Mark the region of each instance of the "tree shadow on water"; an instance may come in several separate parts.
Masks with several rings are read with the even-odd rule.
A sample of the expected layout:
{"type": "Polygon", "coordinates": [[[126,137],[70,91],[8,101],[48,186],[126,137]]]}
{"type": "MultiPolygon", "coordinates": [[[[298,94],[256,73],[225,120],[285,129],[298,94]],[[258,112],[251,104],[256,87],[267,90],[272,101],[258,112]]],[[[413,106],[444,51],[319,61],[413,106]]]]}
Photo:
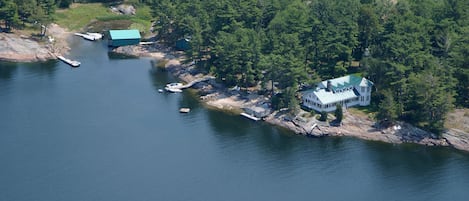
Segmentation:
{"type": "Polygon", "coordinates": [[[8,80],[10,79],[17,73],[17,69],[18,67],[16,63],[4,62],[0,62],[0,79],[8,80]]]}

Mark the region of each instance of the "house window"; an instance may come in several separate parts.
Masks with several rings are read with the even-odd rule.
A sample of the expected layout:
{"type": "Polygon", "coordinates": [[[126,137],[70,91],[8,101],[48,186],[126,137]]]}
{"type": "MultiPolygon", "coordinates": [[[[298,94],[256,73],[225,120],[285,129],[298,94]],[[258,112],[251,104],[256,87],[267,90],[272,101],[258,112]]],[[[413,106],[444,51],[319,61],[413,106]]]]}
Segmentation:
{"type": "Polygon", "coordinates": [[[370,92],[371,87],[367,87],[367,92],[370,92]]]}

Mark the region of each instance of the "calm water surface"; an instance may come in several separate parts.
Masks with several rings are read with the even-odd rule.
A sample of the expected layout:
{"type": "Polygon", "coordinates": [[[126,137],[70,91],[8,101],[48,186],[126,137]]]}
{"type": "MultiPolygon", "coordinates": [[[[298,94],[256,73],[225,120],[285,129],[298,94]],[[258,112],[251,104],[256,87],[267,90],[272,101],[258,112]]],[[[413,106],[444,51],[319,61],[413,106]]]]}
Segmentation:
{"type": "Polygon", "coordinates": [[[158,93],[158,89],[175,79],[165,72],[152,71],[149,59],[116,58],[108,53],[104,44],[85,41],[78,38],[72,40],[74,49],[69,57],[82,61],[82,67],[73,68],[56,61],[30,64],[0,63],[0,201],[59,201],[110,200],[114,201],[143,200],[201,200],[398,200],[469,200],[469,154],[446,148],[430,148],[412,145],[392,145],[347,138],[324,138],[318,139],[301,137],[262,123],[255,123],[240,117],[205,109],[197,102],[197,97],[187,92],[180,94],[158,93]],[[193,110],[188,114],[178,114],[179,107],[189,107],[193,110]]]}

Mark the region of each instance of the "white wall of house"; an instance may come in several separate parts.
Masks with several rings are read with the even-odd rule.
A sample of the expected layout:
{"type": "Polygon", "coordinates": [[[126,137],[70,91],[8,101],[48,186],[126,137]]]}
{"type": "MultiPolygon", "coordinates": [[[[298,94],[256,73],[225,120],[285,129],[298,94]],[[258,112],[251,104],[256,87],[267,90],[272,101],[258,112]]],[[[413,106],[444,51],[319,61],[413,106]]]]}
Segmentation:
{"type": "Polygon", "coordinates": [[[355,86],[355,88],[359,93],[360,94],[359,99],[359,105],[362,106],[366,106],[370,104],[371,100],[371,87],[369,86],[370,87],[359,86],[355,86]]]}
{"type": "Polygon", "coordinates": [[[322,111],[331,112],[336,110],[336,105],[339,104],[343,106],[344,107],[351,107],[362,104],[359,97],[357,98],[345,100],[338,102],[331,103],[327,104],[323,104],[319,102],[319,99],[312,93],[310,93],[303,97],[303,105],[308,108],[318,111],[322,111]]]}

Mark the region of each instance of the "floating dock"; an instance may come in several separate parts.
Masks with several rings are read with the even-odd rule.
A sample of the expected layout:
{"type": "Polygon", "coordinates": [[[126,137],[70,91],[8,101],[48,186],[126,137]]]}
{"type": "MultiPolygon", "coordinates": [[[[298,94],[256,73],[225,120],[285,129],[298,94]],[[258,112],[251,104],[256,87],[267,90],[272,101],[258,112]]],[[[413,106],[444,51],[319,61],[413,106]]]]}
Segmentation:
{"type": "Polygon", "coordinates": [[[72,60],[66,58],[62,56],[57,56],[57,58],[66,63],[72,66],[73,67],[78,67],[82,64],[78,61],[72,60]]]}

